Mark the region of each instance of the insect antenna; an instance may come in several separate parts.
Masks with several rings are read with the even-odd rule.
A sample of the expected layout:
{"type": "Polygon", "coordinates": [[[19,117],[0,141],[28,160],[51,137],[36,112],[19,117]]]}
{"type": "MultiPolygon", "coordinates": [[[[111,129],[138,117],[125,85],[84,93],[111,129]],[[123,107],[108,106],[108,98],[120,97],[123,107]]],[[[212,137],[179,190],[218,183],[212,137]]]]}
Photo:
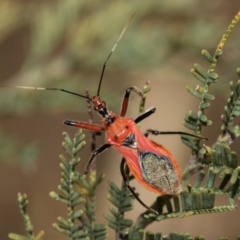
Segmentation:
{"type": "MultiPolygon", "coordinates": [[[[1,88],[14,88],[32,90],[44,90],[57,91],[61,91],[67,93],[84,98],[91,101],[92,103],[92,99],[90,97],[80,94],[74,92],[59,88],[45,88],[41,87],[23,86],[11,86],[5,85],[1,86],[0,87],[1,88]]],[[[102,70],[100,79],[97,94],[98,97],[100,93],[101,85],[102,81],[106,66],[107,63],[110,57],[115,50],[122,37],[135,13],[130,17],[130,18],[127,23],[113,47],[110,53],[107,57],[107,58],[104,63],[102,70]]]]}
{"type": "Polygon", "coordinates": [[[56,91],[60,91],[71,94],[77,96],[87,99],[91,101],[93,100],[89,97],[84,95],[69,91],[64,89],[58,88],[47,88],[39,87],[23,86],[10,86],[4,85],[6,86],[0,86],[0,88],[16,88],[20,89],[35,90],[45,90],[56,91]]]}
{"type": "Polygon", "coordinates": [[[99,96],[102,82],[103,76],[105,71],[106,65],[110,57],[115,50],[122,37],[128,26],[132,18],[133,18],[135,14],[134,12],[128,21],[126,25],[122,31],[119,37],[115,43],[110,53],[107,57],[107,58],[104,63],[103,66],[100,79],[97,93],[97,96],[99,96]]]}

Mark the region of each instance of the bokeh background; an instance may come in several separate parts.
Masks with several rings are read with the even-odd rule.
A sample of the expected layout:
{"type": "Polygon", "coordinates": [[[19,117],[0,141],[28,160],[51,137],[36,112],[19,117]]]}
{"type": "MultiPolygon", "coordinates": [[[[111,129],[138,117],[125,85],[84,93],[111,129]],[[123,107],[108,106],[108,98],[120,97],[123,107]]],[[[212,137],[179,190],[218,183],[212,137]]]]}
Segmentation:
{"type": "MultiPolygon", "coordinates": [[[[87,88],[91,94],[96,94],[99,79],[103,64],[119,35],[132,13],[136,13],[120,43],[107,65],[101,92],[101,96],[112,111],[119,112],[123,93],[128,86],[134,85],[140,88],[150,79],[152,89],[148,96],[146,107],[157,106],[157,112],[143,123],[143,130],[150,127],[162,130],[186,130],[182,124],[184,114],[190,110],[197,110],[198,101],[185,91],[185,85],[197,86],[198,82],[192,77],[189,71],[196,62],[207,68],[208,64],[200,54],[202,49],[206,49],[213,53],[222,35],[240,8],[239,1],[226,1],[222,0],[212,1],[201,0],[157,1],[130,1],[62,0],[40,1],[18,0],[13,1],[1,0],[0,5],[0,85],[17,85],[64,88],[83,94],[87,88]]],[[[85,100],[60,92],[29,91],[17,89],[0,89],[0,239],[6,239],[9,232],[24,234],[24,225],[17,205],[17,192],[27,193],[30,203],[28,210],[36,233],[40,230],[46,231],[46,239],[67,239],[67,237],[55,231],[51,226],[58,216],[66,216],[66,207],[49,197],[49,192],[57,189],[60,177],[59,160],[58,155],[64,152],[61,146],[62,132],[66,131],[73,136],[75,129],[66,127],[61,123],[66,119],[75,119],[88,121],[87,109],[85,100]]],[[[173,231],[198,235],[202,234],[208,239],[216,239],[223,236],[233,239],[239,234],[239,211],[226,213],[202,215],[184,219],[169,220],[151,225],[148,229],[165,234],[173,231]]],[[[209,145],[213,144],[220,132],[220,116],[229,93],[229,80],[237,80],[236,69],[239,65],[240,50],[240,27],[238,25],[230,37],[218,66],[219,82],[211,88],[211,93],[215,94],[216,99],[206,113],[214,124],[203,131],[203,135],[209,138],[209,145]]],[[[105,180],[98,189],[97,222],[104,222],[103,214],[107,212],[110,204],[107,200],[107,183],[110,179],[121,185],[119,166],[121,156],[111,149],[100,155],[97,161],[98,172],[106,174],[105,180]]],[[[171,150],[178,160],[182,170],[188,161],[191,151],[182,144],[178,136],[160,136],[154,139],[171,150]]],[[[156,197],[137,183],[133,182],[144,202],[150,205],[156,197]]],[[[139,100],[134,94],[131,98],[128,116],[136,117],[139,100]]],[[[79,154],[82,160],[78,170],[82,172],[90,154],[90,144],[79,154]]],[[[127,215],[134,220],[144,209],[136,201],[134,210],[127,215]]],[[[239,151],[239,140],[232,145],[233,150],[239,151]]],[[[104,142],[104,135],[97,139],[98,146],[104,142]]],[[[94,121],[99,124],[100,118],[94,114],[94,121]]],[[[228,202],[224,198],[217,199],[219,203],[228,202]]],[[[109,230],[109,239],[113,239],[113,232],[109,230]]],[[[86,130],[86,141],[90,139],[86,130]]]]}

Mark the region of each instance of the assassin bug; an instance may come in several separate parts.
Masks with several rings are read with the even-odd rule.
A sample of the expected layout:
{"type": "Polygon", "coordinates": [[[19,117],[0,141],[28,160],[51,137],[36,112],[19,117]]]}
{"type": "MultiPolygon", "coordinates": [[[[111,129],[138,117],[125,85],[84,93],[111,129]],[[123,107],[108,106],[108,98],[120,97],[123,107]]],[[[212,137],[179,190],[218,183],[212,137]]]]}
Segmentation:
{"type": "Polygon", "coordinates": [[[84,173],[87,174],[90,166],[96,156],[108,148],[112,147],[122,154],[124,158],[121,160],[120,169],[124,182],[135,197],[144,207],[154,214],[159,214],[157,212],[146,205],[141,200],[130,185],[125,169],[125,164],[127,164],[134,177],[144,186],[151,191],[163,195],[177,195],[182,191],[181,180],[181,173],[177,162],[171,153],[161,145],[147,138],[149,134],[157,135],[162,134],[175,134],[186,135],[201,138],[192,134],[178,131],[165,132],[149,129],[144,135],[139,129],[136,124],[153,114],[157,108],[152,108],[140,115],[134,120],[131,118],[125,117],[127,111],[130,93],[134,92],[140,96],[144,94],[136,87],[129,87],[126,91],[123,100],[121,110],[119,115],[108,110],[105,102],[100,99],[100,90],[107,62],[117,46],[127,27],[133,16],[133,14],[122,31],[119,37],[114,45],[103,66],[98,87],[97,94],[91,98],[87,96],[72,92],[64,89],[56,88],[26,87],[28,86],[0,86],[3,87],[9,87],[34,90],[55,90],[64,92],[84,98],[92,102],[94,106],[94,108],[102,118],[102,125],[98,125],[79,121],[67,120],[63,124],[93,131],[100,132],[105,131],[106,142],[94,151],[88,162],[84,173]]]}

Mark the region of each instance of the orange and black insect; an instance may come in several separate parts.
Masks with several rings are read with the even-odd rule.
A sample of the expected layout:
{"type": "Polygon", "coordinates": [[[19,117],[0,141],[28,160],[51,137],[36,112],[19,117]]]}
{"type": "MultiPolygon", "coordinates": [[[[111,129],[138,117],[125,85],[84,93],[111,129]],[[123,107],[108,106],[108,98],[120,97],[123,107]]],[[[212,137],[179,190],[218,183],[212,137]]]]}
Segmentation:
{"type": "Polygon", "coordinates": [[[103,76],[105,71],[106,63],[116,48],[130,21],[133,16],[132,16],[120,35],[112,50],[108,56],[103,66],[98,88],[97,95],[91,98],[86,96],[63,89],[55,88],[48,88],[17,86],[0,86],[3,87],[10,87],[35,90],[53,90],[62,91],[68,93],[87,99],[93,103],[95,109],[102,118],[102,125],[97,125],[79,121],[67,120],[63,124],[75,127],[86,129],[92,131],[101,132],[105,131],[106,142],[94,151],[88,162],[85,171],[86,175],[90,166],[96,156],[108,148],[112,147],[122,154],[123,158],[120,166],[121,174],[126,185],[138,201],[147,209],[151,212],[158,214],[156,211],[144,204],[129,184],[129,181],[125,171],[125,164],[127,164],[134,177],[145,187],[151,191],[161,195],[177,195],[182,191],[181,180],[181,172],[176,160],[170,152],[161,145],[147,138],[149,134],[157,135],[162,134],[176,134],[193,136],[199,138],[199,137],[188,133],[177,131],[172,131],[164,132],[151,129],[147,130],[145,134],[141,132],[136,124],[153,114],[157,108],[151,108],[139,116],[135,119],[125,117],[127,111],[130,94],[131,92],[135,92],[140,96],[142,96],[142,92],[136,87],[129,87],[126,91],[123,100],[122,106],[119,115],[108,110],[105,102],[100,99],[100,92],[103,76]]]}

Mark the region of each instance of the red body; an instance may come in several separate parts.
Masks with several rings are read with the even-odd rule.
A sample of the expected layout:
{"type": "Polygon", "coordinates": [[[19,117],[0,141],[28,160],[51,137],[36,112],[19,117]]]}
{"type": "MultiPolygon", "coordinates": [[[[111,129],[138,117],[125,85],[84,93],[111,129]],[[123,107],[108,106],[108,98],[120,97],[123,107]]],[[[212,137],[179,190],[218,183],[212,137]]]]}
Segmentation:
{"type": "Polygon", "coordinates": [[[181,179],[181,173],[178,165],[174,157],[167,149],[144,136],[135,123],[133,119],[124,117],[121,117],[110,112],[109,115],[113,115],[115,119],[113,123],[109,126],[106,124],[105,119],[102,120],[106,131],[106,139],[107,143],[111,144],[114,148],[124,156],[129,167],[131,171],[137,180],[143,185],[151,191],[155,192],[159,194],[168,194],[175,195],[180,193],[182,189],[180,181],[181,179]],[[134,143],[126,147],[122,144],[126,138],[128,138],[131,134],[135,136],[134,143]],[[147,153],[148,157],[143,158],[139,157],[144,153],[147,153]],[[147,165],[143,162],[149,161],[147,165]]]}
{"type": "MultiPolygon", "coordinates": [[[[126,162],[136,179],[149,190],[159,194],[163,194],[176,195],[180,193],[182,189],[181,184],[181,173],[178,165],[175,159],[169,151],[162,146],[148,139],[139,129],[132,118],[124,117],[127,107],[128,97],[124,97],[123,106],[120,115],[115,114],[112,112],[107,110],[106,105],[98,96],[95,96],[91,99],[94,105],[94,109],[101,115],[103,125],[98,125],[74,121],[65,121],[66,124],[94,131],[106,131],[106,144],[113,147],[124,156],[126,162]]],[[[95,155],[94,153],[89,161],[86,169],[88,168],[95,155]]]]}

